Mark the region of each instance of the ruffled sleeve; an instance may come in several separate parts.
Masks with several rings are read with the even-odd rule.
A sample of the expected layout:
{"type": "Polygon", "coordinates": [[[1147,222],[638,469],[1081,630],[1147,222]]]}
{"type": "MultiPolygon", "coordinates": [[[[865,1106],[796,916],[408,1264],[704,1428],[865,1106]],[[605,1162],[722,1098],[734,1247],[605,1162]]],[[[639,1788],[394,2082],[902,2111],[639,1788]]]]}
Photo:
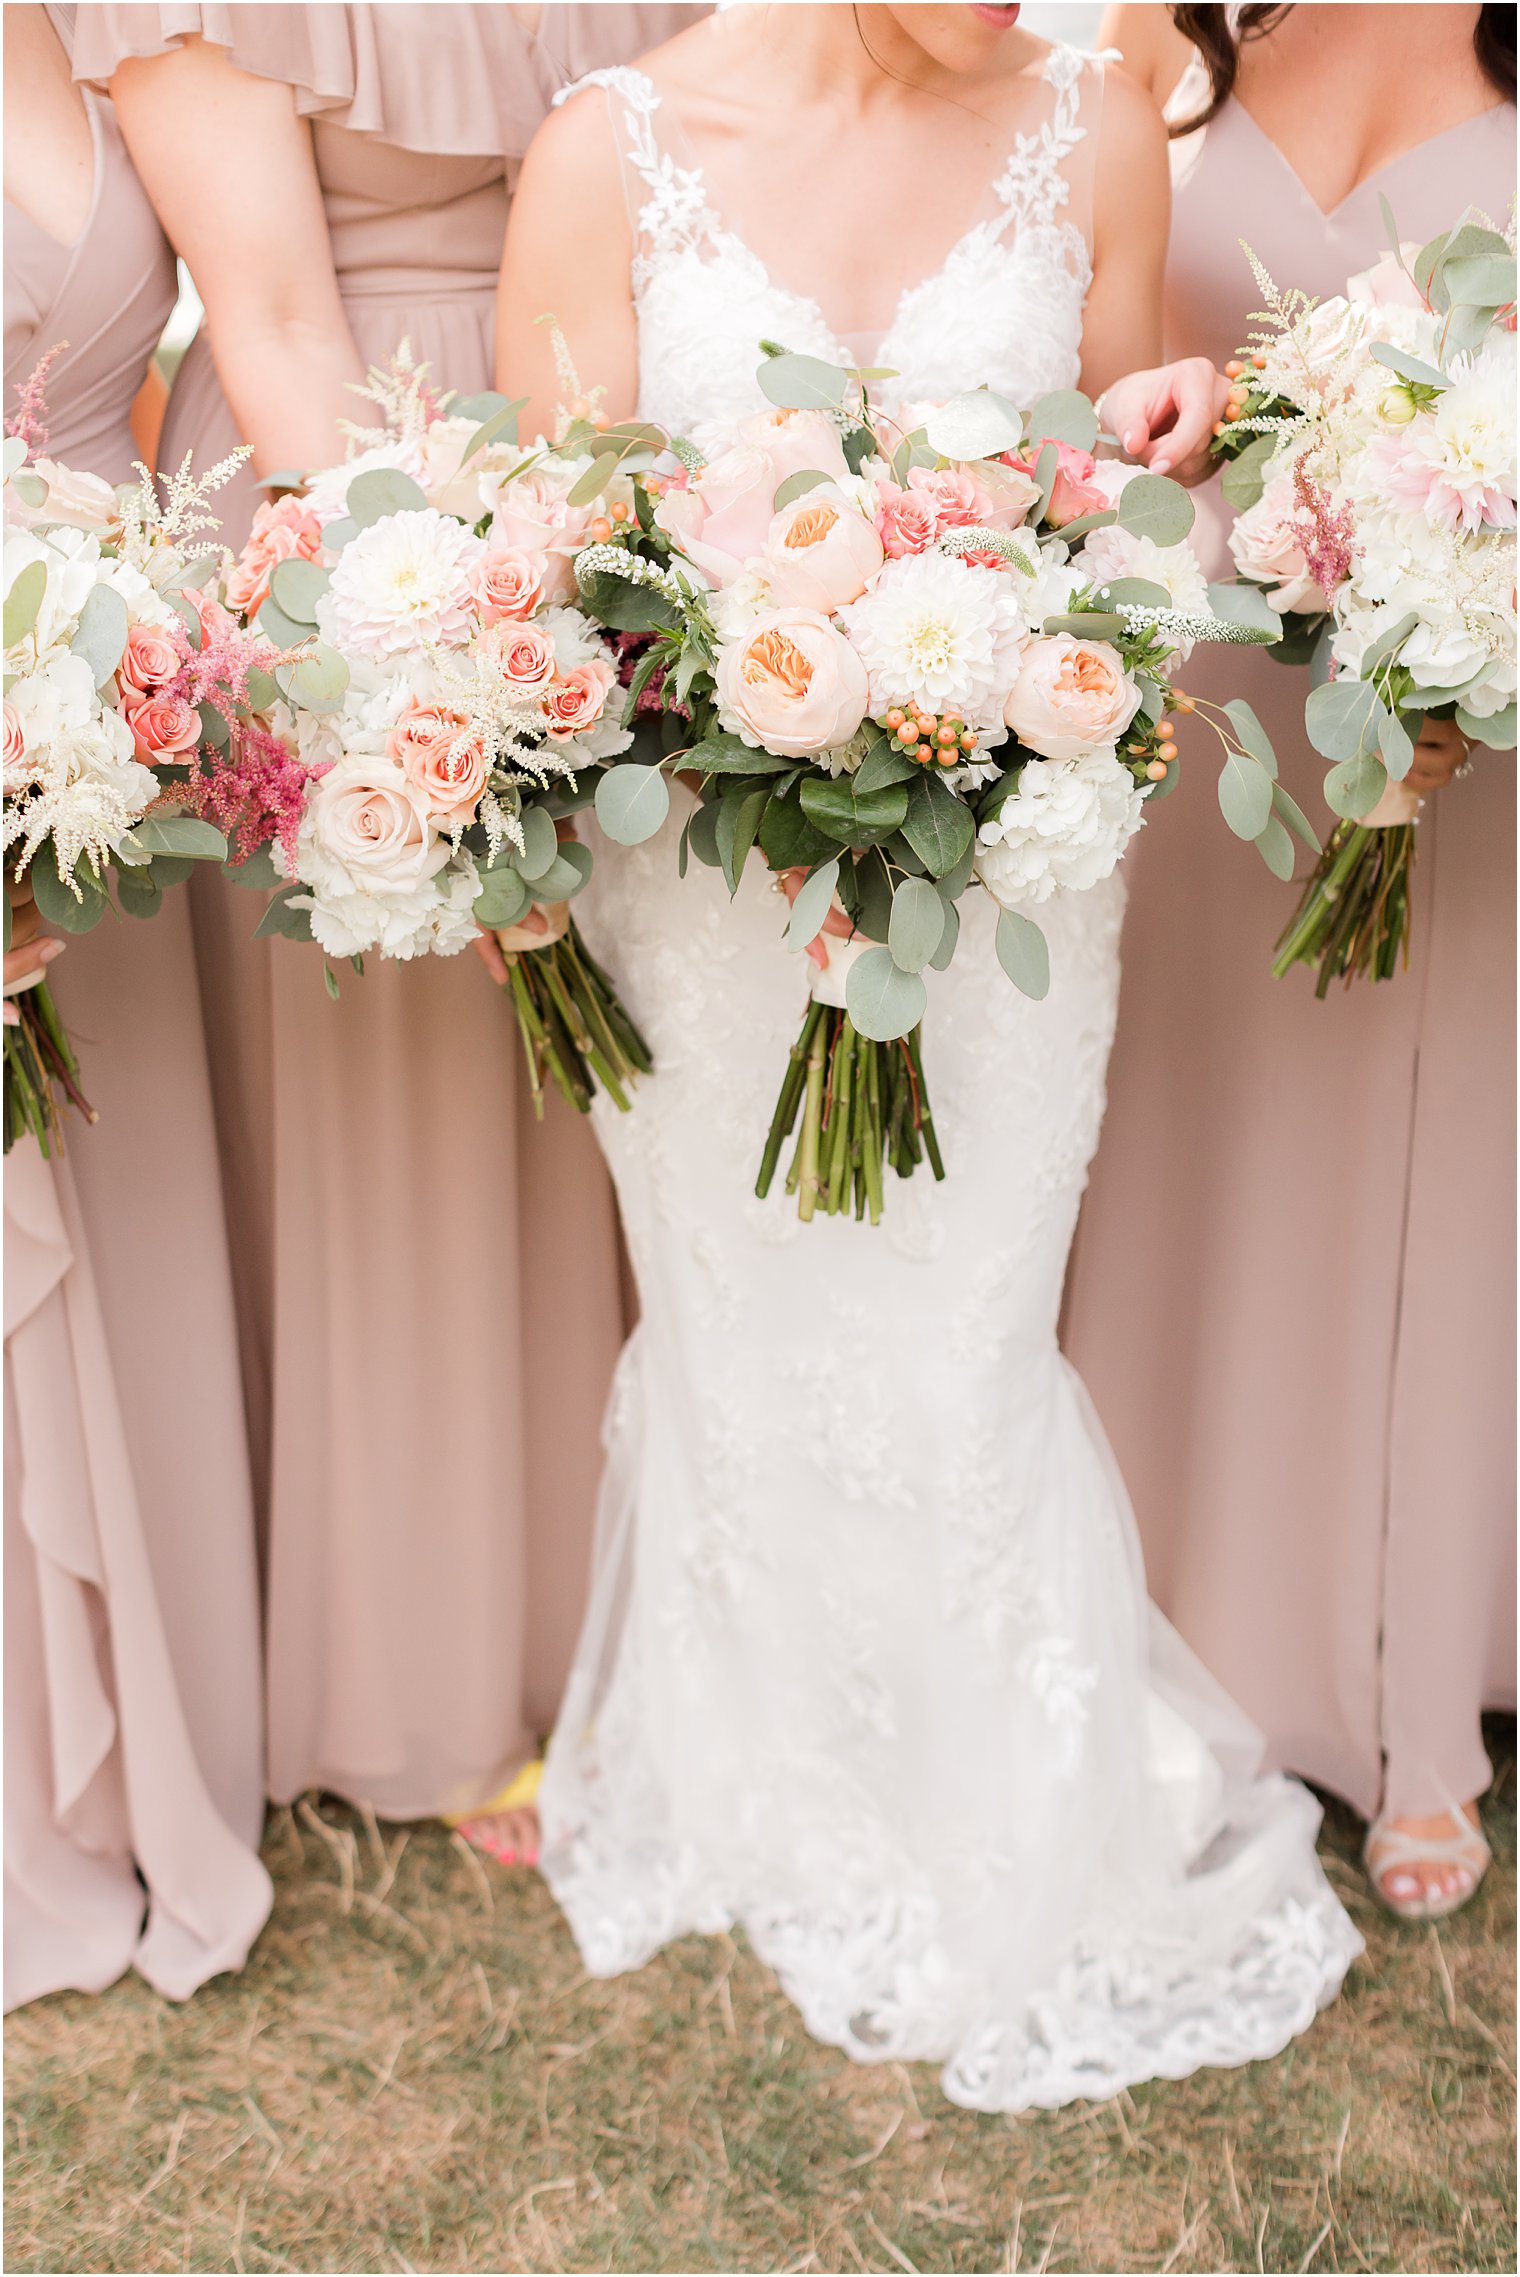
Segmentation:
{"type": "Polygon", "coordinates": [[[507,6],[394,4],[382,5],[80,5],[72,43],[74,77],[105,87],[123,59],[163,55],[195,35],[227,50],[239,69],[292,86],[300,113],[420,154],[521,158],[564,73],[507,6]]]}

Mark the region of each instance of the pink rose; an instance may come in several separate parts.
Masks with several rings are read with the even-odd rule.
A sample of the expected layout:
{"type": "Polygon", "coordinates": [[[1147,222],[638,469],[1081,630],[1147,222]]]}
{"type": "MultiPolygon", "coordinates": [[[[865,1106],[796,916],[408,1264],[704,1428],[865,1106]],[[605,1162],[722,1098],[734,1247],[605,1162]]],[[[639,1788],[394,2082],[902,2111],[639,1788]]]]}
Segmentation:
{"type": "Polygon", "coordinates": [[[802,609],[778,609],[763,614],[743,637],[720,646],[714,675],[720,707],[746,740],[780,756],[805,757],[840,746],[857,732],[866,713],[869,681],[861,657],[824,614],[802,609]]]}
{"type": "Polygon", "coordinates": [[[1004,710],[1005,723],[1026,747],[1048,759],[1075,759],[1114,746],[1138,710],[1141,690],[1126,672],[1119,652],[1107,643],[1060,635],[1034,637],[1024,650],[1019,673],[1004,710]]]}
{"type": "Polygon", "coordinates": [[[943,469],[913,468],[908,473],[908,488],[933,506],[941,530],[952,527],[986,524],[992,512],[992,498],[963,466],[951,466],[943,469]]]}
{"type": "Polygon", "coordinates": [[[1346,294],[1352,304],[1376,308],[1396,307],[1414,310],[1427,310],[1429,304],[1421,295],[1411,275],[1421,247],[1416,241],[1407,241],[1400,246],[1401,263],[1390,249],[1384,250],[1372,265],[1352,278],[1346,294]]]}
{"type": "Polygon", "coordinates": [[[1309,567],[1297,525],[1297,510],[1291,476],[1279,473],[1268,482],[1258,502],[1238,516],[1229,531],[1229,548],[1241,575],[1268,586],[1268,604],[1276,611],[1322,612],[1326,599],[1309,567]]]}
{"type": "Polygon", "coordinates": [[[497,547],[488,552],[472,573],[471,584],[483,623],[490,625],[506,620],[526,620],[541,601],[545,564],[523,550],[497,547]]]}
{"type": "Polygon", "coordinates": [[[317,560],[322,548],[321,524],[302,499],[290,495],[261,504],[255,512],[250,535],[227,581],[226,592],[230,606],[248,616],[255,615],[269,593],[272,573],[281,561],[296,558],[317,560]]]}
{"type": "Polygon", "coordinates": [[[939,518],[933,501],[920,492],[899,488],[895,483],[884,481],[878,485],[878,504],[876,527],[886,555],[893,559],[927,552],[939,535],[939,518]]]}
{"type": "Polygon", "coordinates": [[[216,599],[201,589],[186,588],[183,596],[195,610],[200,626],[203,643],[213,643],[224,640],[236,633],[238,628],[230,612],[216,599]]]}
{"type": "Polygon", "coordinates": [[[751,443],[730,447],[704,467],[688,490],[664,495],[656,512],[656,522],[695,566],[717,586],[730,581],[764,546],[774,514],[774,495],[780,480],[768,452],[751,443]]]}
{"type": "Polygon", "coordinates": [[[118,668],[118,680],[122,695],[129,699],[138,700],[152,693],[164,683],[174,678],[182,666],[180,652],[167,631],[147,625],[135,625],[129,631],[123,656],[118,668]]]}
{"type": "Polygon", "coordinates": [[[489,535],[492,551],[522,552],[544,563],[542,601],[555,604],[574,597],[573,556],[586,541],[587,530],[600,507],[593,505],[571,507],[567,494],[578,478],[576,472],[535,470],[504,486],[498,497],[489,535]]]}
{"type": "Polygon", "coordinates": [[[748,417],[738,429],[741,442],[761,449],[773,469],[776,487],[799,471],[817,471],[837,480],[848,473],[839,430],[823,411],[777,408],[748,417]]]}
{"type": "Polygon", "coordinates": [[[761,560],[774,602],[780,606],[813,609],[829,614],[859,598],[884,562],[883,542],[874,525],[844,492],[823,484],[797,497],[773,517],[761,560]]]}
{"type": "Polygon", "coordinates": [[[399,766],[410,784],[422,795],[431,818],[438,821],[467,820],[472,815],[485,788],[490,768],[489,756],[478,733],[470,731],[464,714],[442,706],[414,705],[397,720],[387,740],[387,753],[399,766]]]}
{"type": "Polygon", "coordinates": [[[527,695],[547,687],[555,675],[555,652],[551,641],[539,627],[506,620],[484,634],[481,644],[482,653],[514,691],[527,695]]]}
{"type": "Polygon", "coordinates": [[[26,748],[20,716],[9,700],[4,700],[4,742],[3,765],[7,772],[21,765],[25,758],[26,748]]]}
{"type": "Polygon", "coordinates": [[[1045,514],[1046,522],[1057,528],[1088,513],[1105,511],[1110,503],[1101,489],[1094,485],[1095,462],[1090,453],[1050,437],[1030,441],[1026,456],[1009,462],[1016,470],[1033,478],[1040,453],[1049,441],[1057,451],[1057,473],[1045,514]]]}
{"type": "Polygon", "coordinates": [[[594,660],[581,664],[547,690],[542,699],[544,718],[551,740],[563,741],[588,730],[602,717],[615,676],[609,663],[594,660]]]}
{"type": "Polygon", "coordinates": [[[449,847],[432,829],[424,796],[397,766],[383,759],[347,756],[328,769],[311,793],[307,813],[316,847],[347,870],[353,890],[410,892],[448,861],[449,847]]]}
{"type": "Polygon", "coordinates": [[[123,703],[123,714],[133,734],[139,756],[150,762],[160,758],[175,759],[196,748],[201,738],[201,723],[197,709],[182,699],[150,694],[134,701],[130,698],[123,703]]]}

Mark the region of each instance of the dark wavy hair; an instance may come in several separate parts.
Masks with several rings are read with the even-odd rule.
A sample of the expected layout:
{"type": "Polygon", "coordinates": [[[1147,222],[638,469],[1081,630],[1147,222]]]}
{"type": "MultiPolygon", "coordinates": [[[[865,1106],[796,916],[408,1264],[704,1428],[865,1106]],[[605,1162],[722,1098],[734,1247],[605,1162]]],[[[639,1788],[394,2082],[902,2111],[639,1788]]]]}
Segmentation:
{"type": "MultiPolygon", "coordinates": [[[[1241,47],[1269,34],[1289,11],[1280,4],[1247,5],[1233,12],[1224,5],[1172,6],[1169,12],[1176,28],[1199,52],[1210,78],[1210,98],[1196,115],[1171,127],[1173,137],[1192,132],[1212,119],[1233,91],[1239,67],[1241,47]]],[[[1474,53],[1480,68],[1495,91],[1512,105],[1516,98],[1516,5],[1480,5],[1474,33],[1474,53]]]]}

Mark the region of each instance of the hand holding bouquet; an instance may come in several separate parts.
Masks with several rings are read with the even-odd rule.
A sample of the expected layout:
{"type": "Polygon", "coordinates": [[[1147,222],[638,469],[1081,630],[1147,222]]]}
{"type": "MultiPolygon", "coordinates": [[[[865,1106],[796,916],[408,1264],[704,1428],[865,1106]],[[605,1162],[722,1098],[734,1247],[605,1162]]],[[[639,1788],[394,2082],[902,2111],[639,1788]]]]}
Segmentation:
{"type": "Polygon", "coordinates": [[[515,407],[496,396],[439,404],[403,351],[389,372],[371,374],[384,425],[357,432],[349,461],[307,478],[303,493],[264,506],[226,587],[229,603],[292,651],[271,722],[299,751],[312,777],[294,837],[246,882],[282,885],[258,929],[317,942],[329,958],[452,956],[487,928],[501,937],[537,1109],[546,1076],[583,1112],[598,1081],[622,1109],[630,1076],[650,1066],[643,1041],[563,909],[586,882],[592,860],[570,825],[604,761],[627,747],[615,646],[574,604],[574,549],[630,511],[632,483],[583,448],[595,427],[573,420],[559,443],[518,446],[515,407]]]}
{"type": "MultiPolygon", "coordinates": [[[[144,469],[140,486],[118,489],[28,452],[39,437],[40,382],[23,397],[26,426],[5,444],[4,642],[5,658],[4,846],[6,947],[10,948],[11,894],[30,894],[42,919],[70,933],[86,933],[110,914],[150,918],[196,859],[224,859],[228,826],[255,845],[294,821],[302,769],[259,724],[255,713],[276,691],[271,674],[282,659],[270,641],[243,635],[207,589],[220,573],[220,555],[205,544],[216,524],[207,502],[247,454],[239,452],[196,481],[186,460],[161,501],[144,469]]],[[[80,1084],[77,1060],[44,981],[21,985],[5,1035],[5,1148],[30,1131],[46,1154],[62,1140],[57,1092],[93,1121],[80,1084]]]]}
{"type": "MultiPolygon", "coordinates": [[[[586,609],[642,647],[630,696],[660,715],[660,750],[604,772],[596,791],[597,818],[614,841],[652,836],[669,809],[662,769],[689,770],[701,791],[679,853],[720,868],[733,893],[751,851],[789,882],[788,946],[814,955],[813,989],[764,1149],[757,1191],[768,1192],[788,1133],[802,1119],[787,1182],[801,1210],[881,1216],[885,1167],[907,1176],[923,1157],[943,1176],[919,1046],[928,971],[946,969],[956,951],[960,897],[974,886],[998,901],[997,954],[1012,984],[1037,998],[1049,987],[1047,946],[1033,912],[1054,893],[1088,888],[1112,872],[1152,798],[1176,779],[1168,669],[1195,639],[1270,640],[1276,622],[1221,623],[1188,542],[1193,506],[1176,483],[1092,457],[1099,430],[1091,404],[1072,392],[1048,396],[1027,415],[980,389],[891,419],[870,399],[871,375],[775,350],[759,370],[774,410],[745,422],[728,448],[705,464],[686,446],[636,478],[633,514],[575,561],[586,609]]],[[[1259,774],[1268,809],[1274,798],[1268,767],[1226,729],[1227,764],[1259,774]]]]}
{"type": "Polygon", "coordinates": [[[1242,509],[1230,542],[1241,575],[1299,628],[1278,653],[1311,669],[1304,725],[1311,745],[1329,761],[1324,796],[1340,820],[1277,952],[1279,976],[1301,961],[1317,967],[1319,996],[1336,976],[1389,978],[1408,954],[1410,873],[1419,800],[1406,781],[1423,721],[1452,716],[1467,741],[1507,750],[1516,744],[1514,587],[1516,571],[1515,264],[1512,240],[1467,220],[1422,248],[1400,244],[1384,202],[1394,249],[1323,304],[1277,288],[1252,260],[1266,304],[1251,342],[1232,366],[1232,411],[1218,439],[1227,499],[1242,509]]]}

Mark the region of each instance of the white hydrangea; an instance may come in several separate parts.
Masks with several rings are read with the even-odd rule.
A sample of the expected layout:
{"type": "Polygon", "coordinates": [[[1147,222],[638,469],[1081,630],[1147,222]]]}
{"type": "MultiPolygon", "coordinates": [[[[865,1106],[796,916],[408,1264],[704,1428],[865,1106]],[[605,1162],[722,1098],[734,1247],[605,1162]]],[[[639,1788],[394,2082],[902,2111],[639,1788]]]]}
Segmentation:
{"type": "Polygon", "coordinates": [[[887,562],[868,593],[839,613],[839,621],[866,665],[870,684],[870,711],[878,718],[891,706],[915,704],[931,712],[962,719],[977,729],[997,727],[1029,630],[1012,576],[971,566],[934,551],[887,562]]]}
{"type": "Polygon", "coordinates": [[[24,759],[6,771],[3,843],[7,852],[18,846],[17,865],[23,868],[51,834],[61,875],[69,876],[83,853],[98,872],[122,836],[160,794],[155,774],[134,760],[132,734],[115,709],[102,706],[91,670],[83,659],[59,648],[13,682],[6,700],[24,741],[24,759]]]}
{"type": "Polygon", "coordinates": [[[430,646],[463,645],[476,621],[470,575],[487,550],[485,543],[455,519],[428,508],[389,514],[361,531],[341,550],[329,585],[317,603],[320,635],[347,657],[357,655],[378,662],[421,655],[430,646]]]}
{"type": "Polygon", "coordinates": [[[1015,909],[1049,900],[1057,891],[1086,890],[1110,876],[1143,820],[1144,797],[1129,771],[1111,753],[1103,750],[1074,760],[1028,762],[1022,770],[1016,790],[1004,802],[998,815],[980,825],[974,865],[976,874],[1001,905],[1015,909]]]}
{"type": "MultiPolygon", "coordinates": [[[[1186,614],[1209,615],[1208,581],[1193,547],[1185,541],[1167,547],[1114,523],[1089,533],[1077,556],[1077,563],[1097,586],[1122,578],[1143,579],[1166,590],[1173,608],[1186,614]]],[[[1191,652],[1190,642],[1180,645],[1176,656],[1183,661],[1191,652]]]]}

